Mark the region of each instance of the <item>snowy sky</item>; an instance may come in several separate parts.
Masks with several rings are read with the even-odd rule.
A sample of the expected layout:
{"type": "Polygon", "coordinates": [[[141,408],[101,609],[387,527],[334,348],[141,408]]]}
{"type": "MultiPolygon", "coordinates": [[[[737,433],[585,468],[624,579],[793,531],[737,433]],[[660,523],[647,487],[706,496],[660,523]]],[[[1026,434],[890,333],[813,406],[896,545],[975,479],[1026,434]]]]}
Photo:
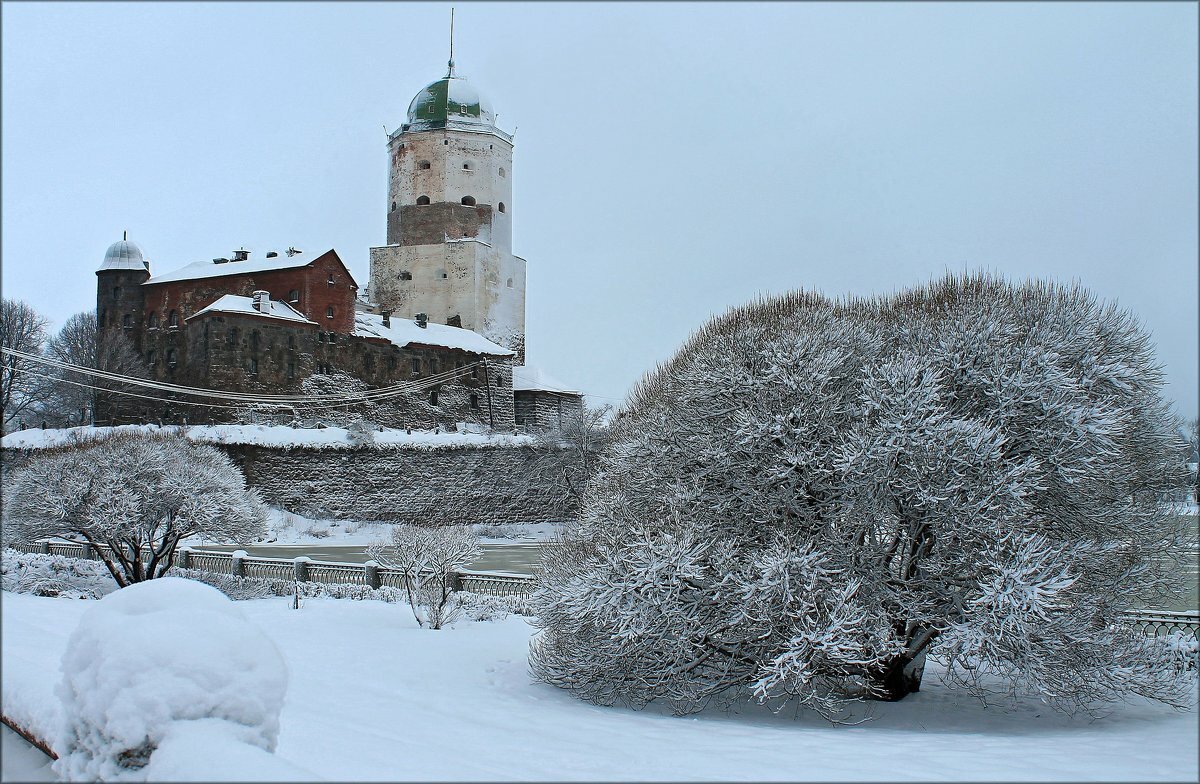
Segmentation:
{"type": "MultiPolygon", "coordinates": [[[[809,286],[831,295],[885,293],[952,271],[985,269],[1009,276],[1073,279],[1135,311],[1154,335],[1169,378],[1167,393],[1185,416],[1197,414],[1197,7],[1194,3],[944,4],[551,4],[459,3],[456,15],[456,64],[490,98],[506,131],[517,127],[514,169],[514,252],[528,259],[528,360],[601,402],[618,402],[636,378],[670,355],[708,317],[759,294],[809,286]]],[[[385,241],[386,133],[402,122],[411,97],[446,68],[449,5],[409,3],[3,4],[3,295],[26,299],[58,325],[72,313],[94,307],[95,274],[106,247],[127,228],[159,273],[244,246],[255,251],[336,248],[363,287],[368,279],[368,247],[385,241]]]]}

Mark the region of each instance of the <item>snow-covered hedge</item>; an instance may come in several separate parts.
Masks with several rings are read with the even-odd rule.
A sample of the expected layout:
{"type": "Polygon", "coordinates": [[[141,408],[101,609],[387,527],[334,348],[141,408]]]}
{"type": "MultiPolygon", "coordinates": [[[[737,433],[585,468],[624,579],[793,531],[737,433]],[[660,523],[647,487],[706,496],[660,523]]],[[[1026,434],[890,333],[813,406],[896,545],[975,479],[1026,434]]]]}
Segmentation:
{"type": "MultiPolygon", "coordinates": [[[[233,602],[214,589],[194,581],[168,577],[132,585],[108,595],[87,610],[69,640],[61,664],[62,679],[57,691],[63,705],[62,755],[55,765],[56,773],[69,780],[154,780],[156,750],[168,740],[174,762],[183,754],[193,760],[218,758],[243,744],[273,753],[279,732],[279,716],[287,688],[287,667],[275,644],[245,618],[233,602]],[[206,719],[205,744],[196,745],[197,731],[180,724],[206,719]]],[[[171,769],[189,767],[172,762],[171,769]]]]}
{"type": "Polygon", "coordinates": [[[116,590],[117,586],[111,575],[100,562],[53,555],[23,553],[7,547],[0,558],[0,574],[4,591],[40,596],[85,599],[98,599],[116,590]]]}

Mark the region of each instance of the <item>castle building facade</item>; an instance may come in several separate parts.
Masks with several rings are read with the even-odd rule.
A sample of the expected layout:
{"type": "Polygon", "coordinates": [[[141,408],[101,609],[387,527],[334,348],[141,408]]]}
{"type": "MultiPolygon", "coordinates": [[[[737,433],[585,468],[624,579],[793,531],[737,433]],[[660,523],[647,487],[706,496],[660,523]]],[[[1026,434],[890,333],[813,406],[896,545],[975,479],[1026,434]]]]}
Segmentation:
{"type": "MultiPolygon", "coordinates": [[[[98,339],[126,338],[144,361],[147,377],[164,383],[226,392],[300,395],[346,382],[366,390],[408,383],[414,390],[371,410],[374,420],[385,426],[427,428],[473,422],[499,428],[552,429],[583,406],[581,394],[524,365],[526,261],[511,254],[513,137],[497,128],[489,102],[455,73],[452,62],[446,76],[422,89],[409,105],[407,121],[388,137],[387,245],[370,248],[370,281],[365,296],[336,251],[269,253],[256,260],[245,250],[154,276],[138,245],[125,239],[111,245],[97,273],[98,339]],[[413,383],[438,375],[439,383],[413,383]]],[[[97,393],[94,416],[98,424],[156,421],[227,422],[244,418],[247,408],[230,401],[198,405],[197,398],[159,390],[146,396],[97,393]]]]}

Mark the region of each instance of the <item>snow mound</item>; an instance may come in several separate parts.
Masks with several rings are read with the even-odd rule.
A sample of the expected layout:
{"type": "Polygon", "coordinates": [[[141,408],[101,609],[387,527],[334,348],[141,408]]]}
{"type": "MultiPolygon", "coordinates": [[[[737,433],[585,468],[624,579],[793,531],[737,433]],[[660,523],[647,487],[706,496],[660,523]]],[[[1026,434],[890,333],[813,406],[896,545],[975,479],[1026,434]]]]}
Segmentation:
{"type": "Polygon", "coordinates": [[[170,737],[168,758],[175,762],[190,748],[194,763],[209,756],[224,756],[225,745],[246,743],[266,753],[274,751],[279,731],[279,717],[287,687],[287,669],[278,648],[257,628],[248,622],[232,601],[213,588],[194,581],[167,577],[132,585],[106,596],[86,611],[68,641],[60,666],[63,677],[56,692],[63,705],[63,752],[55,767],[57,775],[70,780],[145,780],[156,749],[170,737]],[[178,727],[180,722],[203,719],[219,721],[228,740],[217,753],[188,742],[199,733],[178,727]]]}
{"type": "Polygon", "coordinates": [[[254,744],[245,742],[236,725],[216,719],[202,719],[194,721],[172,723],[145,769],[146,781],[192,781],[196,782],[225,781],[312,781],[320,778],[311,772],[284,760],[254,744]]]}

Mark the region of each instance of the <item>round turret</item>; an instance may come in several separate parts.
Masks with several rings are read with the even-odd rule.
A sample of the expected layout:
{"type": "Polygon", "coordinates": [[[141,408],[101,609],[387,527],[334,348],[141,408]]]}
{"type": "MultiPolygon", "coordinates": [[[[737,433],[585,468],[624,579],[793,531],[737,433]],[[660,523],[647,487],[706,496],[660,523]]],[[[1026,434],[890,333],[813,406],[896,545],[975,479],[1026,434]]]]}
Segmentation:
{"type": "Polygon", "coordinates": [[[148,267],[140,248],[136,243],[124,239],[111,244],[107,250],[101,266],[98,271],[117,270],[132,270],[145,271],[148,267]]]}

